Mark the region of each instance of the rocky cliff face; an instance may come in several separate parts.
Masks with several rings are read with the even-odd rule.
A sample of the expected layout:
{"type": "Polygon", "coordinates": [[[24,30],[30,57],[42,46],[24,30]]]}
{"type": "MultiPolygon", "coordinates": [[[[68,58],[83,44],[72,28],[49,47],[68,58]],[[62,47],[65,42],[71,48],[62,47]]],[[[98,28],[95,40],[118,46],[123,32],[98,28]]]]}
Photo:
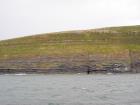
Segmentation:
{"type": "Polygon", "coordinates": [[[140,53],[136,53],[136,51],[130,59],[130,57],[129,53],[124,53],[124,55],[119,56],[118,54],[116,57],[112,55],[99,55],[101,54],[95,55],[84,55],[66,56],[62,56],[56,57],[58,56],[52,57],[44,56],[40,57],[25,59],[21,58],[23,59],[18,58],[18,59],[5,60],[1,60],[0,63],[0,72],[10,72],[8,73],[16,72],[39,73],[80,73],[87,72],[88,70],[91,72],[113,72],[117,73],[130,72],[137,73],[135,72],[140,72],[140,62],[139,58],[140,53]]]}

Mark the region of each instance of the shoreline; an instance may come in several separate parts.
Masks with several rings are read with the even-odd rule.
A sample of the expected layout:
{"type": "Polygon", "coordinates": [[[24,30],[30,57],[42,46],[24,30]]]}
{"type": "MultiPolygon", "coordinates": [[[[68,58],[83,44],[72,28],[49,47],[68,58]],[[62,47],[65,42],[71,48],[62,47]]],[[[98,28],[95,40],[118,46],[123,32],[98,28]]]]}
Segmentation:
{"type": "Polygon", "coordinates": [[[0,75],[3,74],[88,74],[86,75],[95,74],[136,74],[139,72],[125,71],[126,72],[122,71],[124,72],[120,71],[112,71],[102,70],[90,71],[90,73],[86,72],[88,71],[82,72],[75,72],[77,71],[73,72],[75,71],[69,72],[65,71],[61,72],[63,71],[59,71],[55,72],[57,71],[51,71],[50,73],[50,69],[48,72],[47,69],[43,69],[45,71],[42,71],[42,69],[30,69],[31,70],[27,69],[0,69],[0,75]]]}

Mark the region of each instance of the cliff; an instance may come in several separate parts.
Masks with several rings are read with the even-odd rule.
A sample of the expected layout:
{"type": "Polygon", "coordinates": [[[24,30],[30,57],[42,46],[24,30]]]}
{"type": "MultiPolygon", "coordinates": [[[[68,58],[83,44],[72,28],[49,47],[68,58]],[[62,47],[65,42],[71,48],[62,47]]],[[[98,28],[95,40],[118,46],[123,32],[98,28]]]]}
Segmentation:
{"type": "Polygon", "coordinates": [[[69,31],[64,32],[52,33],[42,34],[19,38],[2,41],[0,41],[0,72],[7,72],[11,73],[16,72],[24,72],[47,73],[74,73],[90,71],[99,72],[140,72],[140,26],[138,25],[136,26],[111,27],[106,28],[94,29],[87,30],[69,31]]]}

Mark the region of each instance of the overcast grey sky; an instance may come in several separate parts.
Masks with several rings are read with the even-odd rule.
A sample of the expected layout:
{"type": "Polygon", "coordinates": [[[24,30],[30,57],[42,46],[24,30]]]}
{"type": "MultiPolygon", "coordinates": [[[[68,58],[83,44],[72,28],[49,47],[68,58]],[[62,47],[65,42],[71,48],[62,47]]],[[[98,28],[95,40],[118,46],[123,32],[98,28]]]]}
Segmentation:
{"type": "Polygon", "coordinates": [[[135,24],[139,25],[140,23],[140,0],[0,0],[0,40],[23,36],[28,35],[51,32],[70,30],[85,29],[89,29],[93,28],[110,26],[129,25],[135,25],[135,24]]]}

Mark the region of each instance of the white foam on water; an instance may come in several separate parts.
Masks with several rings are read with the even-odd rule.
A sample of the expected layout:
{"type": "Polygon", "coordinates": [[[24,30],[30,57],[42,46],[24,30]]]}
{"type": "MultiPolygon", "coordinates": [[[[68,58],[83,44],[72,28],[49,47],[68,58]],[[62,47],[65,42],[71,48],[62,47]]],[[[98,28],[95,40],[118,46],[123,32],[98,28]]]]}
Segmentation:
{"type": "Polygon", "coordinates": [[[25,73],[17,73],[19,74],[15,74],[13,75],[21,76],[28,75],[25,73]]]}
{"type": "Polygon", "coordinates": [[[107,73],[107,75],[112,75],[114,73],[107,73]]]}

